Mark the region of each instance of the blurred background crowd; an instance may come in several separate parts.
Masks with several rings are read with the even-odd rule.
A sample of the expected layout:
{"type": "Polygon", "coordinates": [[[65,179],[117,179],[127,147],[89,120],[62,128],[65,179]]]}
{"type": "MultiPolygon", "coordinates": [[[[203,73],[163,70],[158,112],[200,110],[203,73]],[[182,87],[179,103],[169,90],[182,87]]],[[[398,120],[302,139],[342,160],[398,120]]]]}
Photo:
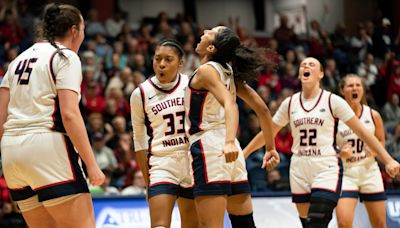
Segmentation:
{"type": "MultiPolygon", "coordinates": [[[[115,7],[111,17],[100,21],[97,9],[88,7],[83,13],[86,23],[85,39],[79,53],[82,63],[83,76],[81,108],[97,161],[107,177],[105,183],[99,187],[91,187],[92,195],[144,195],[144,180],[136,162],[132,136],[129,99],[132,92],[138,85],[153,74],[152,59],[155,45],[164,38],[174,38],[181,42],[185,51],[184,64],[180,72],[190,75],[199,65],[199,59],[194,50],[204,29],[215,26],[195,22],[192,17],[182,14],[170,15],[165,11],[159,12],[158,16],[144,18],[133,25],[127,19],[129,13],[122,7],[115,7]]],[[[393,26],[391,20],[378,10],[369,19],[357,22],[356,31],[350,33],[344,24],[338,24],[333,31],[326,31],[318,20],[310,19],[307,23],[307,33],[296,33],[295,28],[288,24],[288,16],[280,14],[278,25],[271,34],[264,36],[253,36],[245,26],[240,25],[240,15],[235,15],[220,23],[235,30],[244,44],[249,46],[267,48],[278,53],[266,57],[273,58],[278,67],[272,70],[267,68],[261,72],[258,81],[250,82],[274,114],[283,99],[300,89],[300,83],[297,77],[297,72],[300,61],[307,56],[317,57],[324,66],[325,76],[321,82],[324,89],[337,93],[340,79],[348,73],[356,73],[365,79],[367,101],[369,105],[379,111],[383,117],[386,134],[386,150],[400,162],[400,37],[399,28],[393,26]]],[[[11,60],[35,41],[35,25],[39,18],[40,9],[32,7],[31,1],[25,0],[12,1],[0,0],[0,82],[11,60]]],[[[262,149],[251,155],[247,160],[247,167],[252,191],[257,192],[289,191],[288,174],[292,140],[289,126],[280,131],[275,139],[277,149],[281,156],[281,163],[275,170],[268,172],[260,168],[264,151],[262,149]]],[[[261,130],[256,115],[239,99],[240,119],[238,138],[243,148],[261,130]]],[[[0,199],[3,209],[1,223],[12,222],[13,210],[3,176],[0,180],[0,199]]],[[[393,179],[382,172],[386,190],[400,189],[400,175],[393,179]]]]}

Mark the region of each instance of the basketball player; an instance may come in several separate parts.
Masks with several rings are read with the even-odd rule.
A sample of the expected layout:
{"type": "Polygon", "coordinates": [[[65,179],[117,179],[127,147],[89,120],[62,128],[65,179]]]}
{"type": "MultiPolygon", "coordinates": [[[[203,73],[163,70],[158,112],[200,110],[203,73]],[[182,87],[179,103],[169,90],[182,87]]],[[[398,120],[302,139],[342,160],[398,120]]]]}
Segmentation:
{"type": "Polygon", "coordinates": [[[266,60],[262,52],[244,47],[235,33],[227,27],[219,26],[209,30],[205,30],[195,50],[200,56],[202,64],[192,76],[185,92],[186,130],[189,136],[190,146],[190,151],[193,157],[193,167],[195,179],[195,187],[194,191],[196,208],[202,227],[214,228],[223,226],[224,211],[227,209],[233,227],[255,227],[252,214],[252,205],[244,158],[238,142],[235,138],[238,124],[238,109],[236,103],[236,94],[242,98],[256,113],[260,121],[267,144],[267,152],[271,157],[271,163],[278,164],[279,156],[275,150],[274,142],[269,130],[271,126],[271,118],[269,110],[261,98],[244,82],[247,80],[256,79],[258,75],[256,69],[265,64],[266,60]]]}
{"type": "MultiPolygon", "coordinates": [[[[386,228],[386,213],[384,201],[386,199],[384,189],[381,173],[377,163],[373,155],[367,151],[363,141],[345,124],[341,121],[339,121],[337,140],[338,145],[341,149],[341,153],[344,166],[342,193],[337,206],[336,211],[338,222],[340,228],[352,227],[355,208],[357,204],[358,198],[363,202],[367,210],[372,227],[377,228],[386,228]]],[[[381,144],[385,146],[385,136],[382,118],[379,113],[365,104],[364,89],[362,80],[358,75],[350,74],[341,80],[340,85],[340,91],[349,105],[370,133],[375,135],[381,144]]]]}
{"type": "MultiPolygon", "coordinates": [[[[380,159],[386,166],[386,170],[392,177],[399,172],[399,163],[392,159],[380,143],[363,125],[346,102],[340,97],[320,88],[320,81],[323,77],[323,68],[317,59],[309,57],[301,62],[298,76],[302,84],[302,91],[284,100],[273,118],[273,126],[272,130],[274,136],[286,124],[290,123],[292,134],[294,141],[292,147],[293,154],[290,166],[290,182],[293,201],[296,205],[303,227],[327,227],[337,203],[341,190],[343,170],[341,160],[336,156],[335,145],[335,137],[337,129],[337,119],[341,120],[367,144],[372,150],[377,152],[380,159]]],[[[245,149],[246,155],[263,145],[263,139],[259,133],[245,149]]],[[[271,165],[267,161],[267,167],[271,165]]]]}
{"type": "Polygon", "coordinates": [[[4,174],[13,200],[16,201],[29,227],[95,227],[93,207],[85,176],[82,170],[80,156],[85,163],[91,184],[100,185],[104,180],[104,175],[96,164],[79,108],[80,86],[82,79],[81,63],[77,54],[79,48],[84,38],[84,21],[78,9],[69,5],[49,4],[45,9],[41,29],[45,40],[35,44],[18,56],[10,65],[1,84],[0,93],[0,126],[1,146],[4,174]]]}
{"type": "Polygon", "coordinates": [[[181,227],[199,227],[193,198],[193,176],[190,171],[190,163],[188,149],[188,139],[185,134],[184,127],[185,112],[184,107],[184,90],[188,83],[188,76],[179,73],[179,69],[183,64],[182,59],[185,51],[176,40],[164,40],[157,46],[153,60],[153,67],[155,75],[144,82],[133,92],[131,98],[132,120],[135,149],[138,161],[148,189],[148,198],[151,221],[151,227],[170,227],[172,210],[177,199],[181,217],[181,227]]]}

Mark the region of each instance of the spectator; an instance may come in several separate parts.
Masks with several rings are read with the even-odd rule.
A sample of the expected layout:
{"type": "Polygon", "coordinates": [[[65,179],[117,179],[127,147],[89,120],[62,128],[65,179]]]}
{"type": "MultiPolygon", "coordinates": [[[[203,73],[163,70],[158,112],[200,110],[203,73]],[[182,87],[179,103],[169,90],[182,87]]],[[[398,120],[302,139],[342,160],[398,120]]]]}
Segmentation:
{"type": "Polygon", "coordinates": [[[400,123],[400,114],[399,99],[399,95],[397,94],[392,94],[391,98],[384,104],[382,112],[382,115],[384,122],[385,129],[389,132],[392,132],[393,128],[398,124],[400,123]]]}
{"type": "Polygon", "coordinates": [[[116,109],[116,115],[125,117],[127,119],[129,118],[130,112],[130,107],[129,102],[125,99],[124,94],[122,90],[122,88],[113,87],[108,91],[106,91],[106,97],[107,103],[109,99],[110,99],[115,101],[116,109]]]}
{"type": "Polygon", "coordinates": [[[336,27],[334,32],[331,36],[332,45],[334,49],[333,50],[332,54],[337,63],[339,71],[344,72],[345,72],[346,69],[349,61],[349,58],[348,53],[350,49],[350,39],[347,33],[346,32],[346,28],[344,24],[338,24],[336,27]]]}
{"type": "Polygon", "coordinates": [[[122,195],[145,195],[146,190],[145,187],[145,183],[142,172],[138,170],[134,172],[133,171],[132,180],[132,185],[131,185],[127,187],[122,190],[122,195]]]}
{"type": "Polygon", "coordinates": [[[358,66],[357,73],[360,77],[364,78],[365,85],[369,88],[374,84],[378,76],[378,68],[374,63],[374,57],[371,53],[367,53],[369,54],[366,54],[364,61],[358,66]]]}
{"type": "Polygon", "coordinates": [[[103,133],[106,135],[104,137],[106,142],[112,137],[111,135],[113,134],[113,130],[110,124],[104,122],[102,114],[94,112],[90,114],[87,119],[87,123],[86,128],[88,132],[89,137],[92,141],[94,133],[99,132],[103,133]]]}
{"type": "Polygon", "coordinates": [[[274,31],[273,35],[274,39],[278,42],[278,52],[281,54],[285,53],[287,49],[293,48],[295,45],[296,39],[297,39],[296,35],[293,30],[293,27],[289,27],[289,20],[287,16],[285,15],[281,15],[280,18],[280,24],[278,28],[274,31]]]}
{"type": "Polygon", "coordinates": [[[372,47],[372,41],[371,37],[367,34],[364,24],[359,24],[357,30],[357,34],[351,38],[350,43],[354,55],[353,58],[354,63],[358,64],[360,62],[365,59],[366,56],[368,52],[372,47]]]}
{"type": "Polygon", "coordinates": [[[386,146],[387,150],[393,158],[394,158],[398,161],[400,161],[400,124],[398,124],[394,127],[393,132],[393,136],[388,139],[386,143],[386,146]]]}
{"type": "Polygon", "coordinates": [[[391,23],[389,19],[387,18],[382,18],[381,24],[380,24],[375,28],[372,39],[373,41],[373,50],[374,56],[382,60],[383,59],[385,54],[391,51],[392,47],[392,36],[390,31],[391,27],[391,23]]]}
{"type": "Polygon", "coordinates": [[[323,88],[334,93],[337,93],[338,91],[338,84],[341,78],[339,72],[336,67],[336,62],[334,59],[330,58],[331,59],[327,59],[325,63],[325,67],[324,76],[321,81],[322,85],[323,88]]]}
{"type": "Polygon", "coordinates": [[[109,69],[116,66],[121,70],[125,68],[128,64],[128,57],[124,52],[124,47],[122,42],[120,41],[116,41],[113,43],[113,47],[112,51],[107,54],[106,59],[106,68],[109,69]],[[114,62],[117,60],[113,59],[115,54],[119,55],[118,56],[118,62],[114,62]]]}
{"type": "Polygon", "coordinates": [[[113,178],[113,185],[119,187],[119,188],[131,185],[132,183],[132,178],[130,178],[131,173],[138,168],[136,161],[136,154],[133,147],[132,135],[129,132],[120,134],[118,143],[114,151],[115,156],[117,160],[118,166],[114,173],[113,178]]]}
{"type": "Polygon", "coordinates": [[[286,63],[283,69],[283,74],[281,78],[280,82],[283,88],[287,88],[292,89],[297,91],[300,86],[300,82],[297,75],[294,73],[292,72],[295,72],[291,63],[286,63]]]}
{"type": "Polygon", "coordinates": [[[387,97],[389,100],[391,96],[392,97],[393,94],[396,94],[400,96],[400,61],[394,60],[392,64],[393,66],[392,70],[390,72],[388,80],[387,97]]]}
{"type": "Polygon", "coordinates": [[[106,31],[103,24],[98,20],[98,14],[97,10],[93,8],[92,10],[91,8],[87,14],[87,18],[88,17],[86,21],[85,32],[88,37],[91,38],[99,34],[104,35],[106,34],[106,31]]]}
{"type": "Polygon", "coordinates": [[[112,119],[112,123],[113,135],[111,139],[107,142],[107,146],[112,149],[115,149],[117,146],[120,139],[120,136],[127,132],[127,127],[126,120],[127,119],[122,116],[118,115],[112,119]]]}
{"type": "Polygon", "coordinates": [[[100,132],[96,132],[93,136],[93,143],[92,147],[95,157],[97,163],[102,170],[107,169],[111,171],[113,171],[118,167],[116,158],[113,152],[110,148],[105,145],[104,134],[100,132]]]}
{"type": "Polygon", "coordinates": [[[119,195],[121,194],[119,190],[115,187],[110,185],[110,184],[112,181],[112,171],[111,171],[107,169],[103,169],[102,172],[104,173],[105,177],[105,181],[99,186],[91,186],[89,187],[91,195],[97,195],[114,196],[119,195]]]}
{"type": "Polygon", "coordinates": [[[185,45],[183,46],[185,53],[183,62],[183,66],[181,72],[184,74],[191,75],[194,71],[194,70],[198,68],[200,64],[200,60],[198,56],[194,51],[193,44],[193,43],[189,41],[183,44],[185,45]]]}
{"type": "Polygon", "coordinates": [[[286,183],[283,181],[282,180],[280,172],[278,170],[274,169],[274,170],[269,171],[267,175],[267,189],[271,191],[288,191],[289,189],[288,183],[286,183]]]}
{"type": "Polygon", "coordinates": [[[134,80],[132,70],[128,67],[124,67],[118,74],[113,76],[110,80],[107,86],[106,90],[106,94],[108,94],[110,89],[113,88],[117,88],[122,90],[125,98],[128,101],[131,94],[136,87],[134,83],[134,80]]]}
{"type": "Polygon", "coordinates": [[[94,112],[101,113],[103,113],[105,109],[105,99],[102,95],[97,93],[96,88],[97,90],[98,84],[95,82],[90,82],[87,86],[86,92],[82,98],[82,102],[84,107],[84,112],[82,112],[86,115],[89,115],[94,112]]]}
{"type": "Polygon", "coordinates": [[[267,105],[270,101],[272,97],[270,88],[266,86],[262,85],[257,88],[257,92],[259,95],[263,100],[267,105]]]}
{"type": "Polygon", "coordinates": [[[113,41],[121,31],[122,30],[122,26],[125,24],[125,21],[123,17],[123,13],[119,11],[115,12],[114,12],[112,17],[106,20],[105,27],[108,35],[113,41]]]}
{"type": "Polygon", "coordinates": [[[27,225],[22,215],[19,211],[16,204],[12,202],[6,202],[2,204],[0,221],[0,227],[15,228],[25,228],[28,226],[27,225]]]}
{"type": "Polygon", "coordinates": [[[12,46],[19,46],[21,42],[25,36],[25,33],[22,28],[19,24],[17,15],[16,14],[16,9],[12,9],[14,10],[6,10],[4,20],[0,27],[0,35],[4,40],[5,43],[9,43],[12,46]]]}

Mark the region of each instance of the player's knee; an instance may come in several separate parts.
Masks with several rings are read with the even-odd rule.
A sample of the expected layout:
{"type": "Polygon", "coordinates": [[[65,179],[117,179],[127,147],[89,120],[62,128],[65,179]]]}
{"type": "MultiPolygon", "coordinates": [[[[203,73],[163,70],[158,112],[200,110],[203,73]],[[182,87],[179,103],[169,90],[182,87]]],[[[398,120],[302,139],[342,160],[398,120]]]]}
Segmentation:
{"type": "Polygon", "coordinates": [[[371,225],[374,228],[381,228],[386,227],[386,218],[384,217],[380,217],[382,218],[376,218],[370,219],[371,225]]]}
{"type": "Polygon", "coordinates": [[[235,215],[229,214],[229,216],[232,226],[232,228],[254,228],[256,227],[254,223],[253,217],[253,213],[249,213],[251,214],[243,215],[235,215]]]}
{"type": "Polygon", "coordinates": [[[339,228],[343,228],[352,227],[352,221],[344,219],[339,219],[337,220],[338,226],[339,228]]]}
{"type": "Polygon", "coordinates": [[[332,218],[332,214],[334,209],[335,208],[337,203],[330,200],[321,198],[313,197],[310,202],[310,206],[308,214],[307,224],[306,227],[309,228],[320,228],[327,227],[329,223],[332,218]]]}
{"type": "Polygon", "coordinates": [[[343,228],[352,227],[353,220],[352,219],[350,216],[337,216],[337,220],[338,226],[339,228],[343,228]]]}

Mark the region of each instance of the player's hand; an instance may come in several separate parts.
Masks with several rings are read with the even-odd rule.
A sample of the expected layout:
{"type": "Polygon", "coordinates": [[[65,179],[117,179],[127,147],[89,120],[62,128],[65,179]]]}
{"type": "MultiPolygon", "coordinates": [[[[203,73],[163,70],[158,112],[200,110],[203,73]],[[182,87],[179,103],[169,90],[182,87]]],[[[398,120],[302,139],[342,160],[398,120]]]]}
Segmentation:
{"type": "Polygon", "coordinates": [[[269,171],[274,169],[280,162],[280,157],[278,152],[274,149],[275,150],[266,151],[264,157],[263,156],[263,161],[262,168],[266,168],[269,171]]]}
{"type": "Polygon", "coordinates": [[[233,162],[237,159],[239,154],[239,150],[235,143],[233,142],[229,143],[225,143],[225,147],[224,149],[218,157],[222,156],[223,154],[225,157],[226,163],[233,162]]]}
{"type": "Polygon", "coordinates": [[[341,158],[346,159],[351,157],[352,156],[352,152],[353,148],[352,149],[351,143],[346,143],[345,145],[340,148],[340,150],[339,154],[341,158]]]}
{"type": "Polygon", "coordinates": [[[400,169],[400,164],[395,160],[393,159],[386,164],[385,165],[385,169],[388,175],[393,178],[399,173],[400,169]]]}
{"type": "Polygon", "coordinates": [[[88,176],[89,176],[89,180],[90,184],[94,186],[98,186],[102,184],[103,183],[105,179],[105,175],[104,174],[96,164],[96,165],[87,168],[88,176]]]}

